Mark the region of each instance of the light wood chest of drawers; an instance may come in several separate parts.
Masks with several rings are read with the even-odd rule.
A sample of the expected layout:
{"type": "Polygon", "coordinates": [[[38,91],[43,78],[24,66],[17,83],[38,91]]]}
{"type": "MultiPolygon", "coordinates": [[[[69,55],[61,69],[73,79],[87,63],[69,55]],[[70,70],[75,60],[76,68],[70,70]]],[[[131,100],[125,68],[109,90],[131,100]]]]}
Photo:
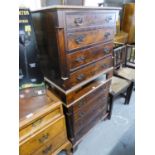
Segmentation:
{"type": "Polygon", "coordinates": [[[52,155],[56,154],[55,152],[62,147],[67,150],[68,155],[71,154],[71,145],[67,138],[66,129],[65,119],[63,114],[62,103],[58,98],[57,98],[49,91],[47,91],[47,95],[38,96],[25,99],[20,99],[20,114],[19,135],[19,151],[20,155],[52,155]]]}
{"type": "Polygon", "coordinates": [[[54,91],[61,99],[64,103],[64,111],[66,116],[66,120],[68,136],[74,146],[75,146],[82,137],[94,126],[96,122],[108,115],[108,103],[107,101],[109,89],[113,72],[113,57],[112,53],[113,47],[113,41],[115,33],[116,23],[116,16],[120,8],[95,8],[71,6],[54,6],[52,7],[46,8],[39,10],[33,11],[32,15],[40,52],[40,57],[42,69],[45,75],[45,79],[50,86],[50,89],[54,91]]]}

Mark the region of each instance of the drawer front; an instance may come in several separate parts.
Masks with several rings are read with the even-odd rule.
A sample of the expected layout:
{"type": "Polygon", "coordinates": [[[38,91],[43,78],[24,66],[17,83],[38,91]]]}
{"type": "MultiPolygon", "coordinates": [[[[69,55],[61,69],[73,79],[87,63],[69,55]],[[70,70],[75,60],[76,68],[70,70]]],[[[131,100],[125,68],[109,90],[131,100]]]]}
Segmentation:
{"type": "Polygon", "coordinates": [[[109,68],[113,66],[113,61],[112,56],[110,56],[108,57],[103,59],[95,63],[88,65],[90,66],[85,67],[82,69],[75,72],[71,74],[70,73],[70,78],[64,82],[66,83],[64,84],[68,84],[66,85],[71,88],[72,87],[79,83],[84,81],[100,73],[109,68]]]}
{"type": "MultiPolygon", "coordinates": [[[[104,98],[102,99],[97,99],[99,100],[95,102],[98,102],[96,106],[90,110],[86,115],[81,118],[77,120],[74,120],[74,131],[76,135],[80,130],[81,130],[86,127],[89,123],[91,123],[92,120],[100,113],[104,111],[108,112],[106,111],[108,110],[107,107],[107,103],[105,99],[104,98]]],[[[104,117],[105,113],[103,115],[103,112],[101,118],[104,117]]]]}
{"type": "Polygon", "coordinates": [[[96,101],[100,98],[104,98],[105,99],[107,98],[110,86],[110,83],[107,83],[103,85],[102,86],[95,90],[85,97],[73,105],[73,111],[75,115],[76,117],[76,114],[79,112],[77,111],[82,111],[84,110],[89,111],[88,109],[94,106],[96,101]]]}
{"type": "Polygon", "coordinates": [[[107,27],[116,25],[115,24],[116,16],[114,12],[104,11],[106,12],[101,11],[95,12],[89,11],[91,12],[74,12],[66,13],[66,22],[67,30],[72,29],[84,28],[93,27],[102,26],[107,27]]]}
{"type": "Polygon", "coordinates": [[[113,47],[113,43],[106,43],[108,44],[97,45],[99,46],[89,48],[87,49],[81,50],[74,53],[72,53],[67,55],[68,65],[69,71],[71,72],[87,64],[94,62],[103,58],[110,54],[112,54],[113,47]]]}
{"type": "Polygon", "coordinates": [[[62,145],[66,142],[67,137],[66,136],[66,132],[61,132],[61,133],[50,140],[48,141],[50,142],[48,142],[42,147],[40,149],[33,153],[33,155],[50,155],[62,145]]]}
{"type": "Polygon", "coordinates": [[[74,117],[75,122],[86,117],[92,110],[97,109],[98,105],[99,106],[103,108],[105,103],[106,105],[107,103],[107,97],[104,96],[107,96],[108,93],[106,92],[104,93],[106,94],[102,93],[103,95],[97,95],[98,97],[91,98],[93,99],[91,101],[87,101],[87,104],[81,108],[75,113],[74,114],[73,113],[74,117]]]}
{"type": "Polygon", "coordinates": [[[64,117],[61,117],[60,119],[53,123],[49,125],[48,126],[48,127],[39,133],[37,134],[32,135],[32,137],[28,140],[27,141],[22,143],[20,146],[20,154],[24,155],[28,155],[32,153],[38,149],[51,139],[58,135],[60,133],[65,131],[66,130],[65,126],[65,122],[64,117]]]}
{"type": "Polygon", "coordinates": [[[95,113],[94,118],[92,118],[90,122],[87,123],[89,124],[87,124],[76,133],[75,134],[75,142],[82,138],[86,133],[88,133],[91,128],[93,128],[98,121],[101,120],[102,117],[106,114],[107,110],[106,108],[104,109],[98,109],[98,111],[96,111],[95,110],[94,115],[95,113]]]}
{"type": "Polygon", "coordinates": [[[112,28],[108,28],[104,29],[99,29],[88,31],[79,32],[71,33],[67,33],[67,49],[68,51],[76,49],[81,48],[88,46],[92,44],[98,43],[105,42],[112,40],[114,37],[114,29],[112,28]]]}
{"type": "Polygon", "coordinates": [[[29,125],[25,127],[19,131],[20,141],[28,137],[29,136],[33,135],[32,134],[40,129],[54,120],[58,118],[63,114],[62,109],[62,107],[60,106],[58,107],[52,111],[50,112],[46,115],[36,120],[29,125]]]}
{"type": "MultiPolygon", "coordinates": [[[[73,91],[66,96],[67,104],[69,104],[73,102],[81,97],[85,96],[90,93],[94,91],[94,88],[97,88],[103,85],[102,83],[103,83],[102,81],[103,79],[105,76],[109,78],[108,79],[112,78],[113,72],[113,70],[112,70],[108,72],[104,74],[103,74],[98,78],[92,81],[85,85],[74,91],[73,91]],[[102,76],[103,78],[101,78],[102,76]]],[[[108,83],[106,84],[106,88],[107,90],[110,86],[111,82],[111,80],[105,83],[108,83]]],[[[78,105],[74,107],[76,107],[75,110],[78,106],[78,105]]]]}

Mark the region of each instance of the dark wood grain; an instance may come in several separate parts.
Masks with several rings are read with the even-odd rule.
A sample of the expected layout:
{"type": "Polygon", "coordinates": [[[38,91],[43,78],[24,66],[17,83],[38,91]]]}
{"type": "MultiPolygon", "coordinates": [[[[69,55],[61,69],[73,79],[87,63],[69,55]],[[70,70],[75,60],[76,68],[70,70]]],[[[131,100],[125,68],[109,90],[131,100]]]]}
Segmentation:
{"type": "Polygon", "coordinates": [[[97,43],[106,42],[112,40],[114,36],[114,29],[112,28],[108,28],[104,29],[99,29],[87,31],[76,32],[72,33],[67,33],[67,38],[66,43],[67,41],[67,46],[66,50],[68,51],[73,50],[80,48],[86,47],[86,46],[97,43]]]}
{"type": "MultiPolygon", "coordinates": [[[[80,100],[80,98],[84,98],[82,97],[84,96],[90,92],[92,92],[94,88],[97,88],[105,84],[103,83],[106,83],[106,80],[110,80],[112,78],[113,74],[113,70],[111,70],[101,75],[97,78],[95,80],[91,81],[83,86],[80,86],[76,89],[68,93],[65,93],[66,91],[63,92],[58,89],[58,88],[53,85],[48,83],[49,87],[49,89],[53,91],[64,103],[67,107],[68,106],[72,105],[75,101],[80,100]],[[101,77],[106,77],[106,79],[105,79],[101,77]]],[[[110,85],[110,82],[108,82],[107,85],[110,85]]]]}
{"type": "Polygon", "coordinates": [[[37,96],[28,98],[24,98],[19,100],[19,118],[21,119],[25,117],[29,114],[33,113],[43,107],[46,106],[50,105],[55,103],[53,99],[51,98],[46,94],[45,95],[37,96]]]}
{"type": "Polygon", "coordinates": [[[83,67],[84,66],[102,59],[103,58],[109,55],[110,54],[112,54],[113,44],[112,42],[104,44],[103,44],[91,47],[91,48],[80,50],[76,52],[68,54],[67,53],[68,67],[70,72],[72,72],[83,67]]]}
{"type": "Polygon", "coordinates": [[[94,76],[113,66],[113,62],[112,57],[111,55],[95,63],[91,64],[90,65],[79,70],[70,74],[70,78],[64,81],[66,82],[64,84],[65,88],[70,88],[77,84],[78,84],[85,80],[89,79],[89,78],[94,76]]]}
{"type": "Polygon", "coordinates": [[[36,29],[36,33],[37,37],[41,37],[38,40],[42,54],[44,58],[44,65],[43,69],[46,77],[46,81],[49,86],[49,89],[53,91],[64,103],[64,107],[63,107],[66,118],[67,132],[68,136],[74,147],[79,141],[101,118],[106,117],[108,110],[108,94],[113,74],[113,41],[115,33],[116,23],[116,15],[118,12],[119,8],[96,8],[80,7],[61,6],[57,7],[53,7],[39,10],[33,12],[34,25],[36,29]]]}
{"type": "Polygon", "coordinates": [[[64,15],[67,15],[65,16],[66,20],[66,25],[67,29],[71,29],[86,28],[96,26],[94,27],[101,26],[107,27],[111,26],[110,27],[114,25],[115,25],[115,19],[116,17],[115,12],[109,11],[105,11],[93,12],[89,13],[91,12],[79,12],[75,11],[77,12],[68,12],[64,15]]]}

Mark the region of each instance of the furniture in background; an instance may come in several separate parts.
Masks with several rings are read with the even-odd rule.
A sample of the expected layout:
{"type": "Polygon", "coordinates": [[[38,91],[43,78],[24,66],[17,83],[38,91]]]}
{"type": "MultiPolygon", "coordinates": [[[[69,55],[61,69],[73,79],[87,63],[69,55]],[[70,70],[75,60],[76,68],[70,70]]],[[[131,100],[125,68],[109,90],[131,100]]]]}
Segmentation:
{"type": "MultiPolygon", "coordinates": [[[[29,96],[31,95],[35,96],[33,95],[43,94],[45,89],[44,78],[39,65],[37,54],[38,54],[38,50],[36,40],[34,29],[32,21],[31,13],[29,9],[27,8],[19,8],[19,88],[21,92],[26,91],[23,89],[30,88],[31,88],[31,90],[29,94],[29,96]]],[[[22,93],[22,97],[24,97],[24,93],[22,93]]]]}
{"type": "Polygon", "coordinates": [[[123,14],[121,26],[121,30],[127,33],[128,33],[128,42],[126,43],[131,44],[135,43],[135,3],[126,3],[128,4],[124,4],[123,10],[123,14]]]}
{"type": "MultiPolygon", "coordinates": [[[[120,43],[127,44],[128,37],[128,33],[121,31],[117,33],[116,34],[114,38],[114,42],[116,43],[120,43]]],[[[117,46],[116,44],[115,46],[117,46]]]]}
{"type": "Polygon", "coordinates": [[[20,98],[19,103],[19,117],[20,121],[19,126],[19,154],[22,155],[31,155],[29,154],[38,155],[42,155],[46,154],[51,155],[57,155],[60,151],[65,150],[67,155],[72,155],[71,149],[72,147],[71,143],[68,141],[67,137],[65,119],[63,112],[62,106],[62,102],[52,93],[48,90],[47,89],[47,94],[39,96],[32,97],[26,98],[20,98]]]}
{"type": "Polygon", "coordinates": [[[109,110],[108,97],[111,81],[113,74],[113,59],[112,55],[113,49],[113,41],[116,30],[116,15],[120,8],[102,8],[71,6],[54,6],[50,8],[33,11],[33,19],[40,52],[42,68],[45,76],[45,80],[49,86],[49,88],[57,94],[64,103],[63,105],[66,118],[68,136],[73,145],[73,151],[85,135],[99,120],[102,120],[109,115],[109,110]]]}
{"type": "Polygon", "coordinates": [[[127,51],[126,56],[126,66],[132,68],[136,69],[135,68],[135,45],[134,44],[132,45],[127,44],[126,47],[126,53],[127,51]]]}
{"type": "Polygon", "coordinates": [[[120,97],[120,96],[125,98],[125,100],[124,104],[129,104],[133,88],[133,82],[129,81],[130,80],[123,79],[119,77],[114,76],[113,75],[112,80],[109,96],[109,116],[108,116],[110,120],[112,114],[113,104],[114,100],[118,97],[120,97]]]}
{"type": "Polygon", "coordinates": [[[109,120],[111,117],[113,105],[114,100],[118,97],[120,96],[125,98],[125,100],[124,104],[129,104],[133,88],[134,88],[135,76],[135,70],[126,66],[127,62],[127,57],[129,60],[131,56],[129,54],[129,59],[127,56],[127,45],[124,43],[115,43],[115,47],[113,51],[114,61],[114,76],[112,77],[112,81],[109,96],[109,104],[110,102],[109,109],[109,120]]]}
{"type": "Polygon", "coordinates": [[[113,51],[114,55],[114,75],[115,75],[122,78],[132,81],[134,84],[135,80],[135,69],[131,68],[126,66],[127,62],[126,64],[127,56],[127,49],[126,51],[127,46],[123,44],[117,43],[116,45],[116,49],[115,47],[113,51]]]}

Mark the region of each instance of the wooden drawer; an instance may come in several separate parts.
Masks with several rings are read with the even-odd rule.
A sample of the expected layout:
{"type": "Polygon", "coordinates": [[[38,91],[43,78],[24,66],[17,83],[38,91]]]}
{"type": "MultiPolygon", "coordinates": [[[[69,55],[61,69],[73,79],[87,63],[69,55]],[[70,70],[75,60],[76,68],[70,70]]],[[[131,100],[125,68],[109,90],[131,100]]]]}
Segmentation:
{"type": "Polygon", "coordinates": [[[77,84],[82,82],[96,75],[113,66],[113,61],[112,56],[109,56],[101,60],[98,61],[98,62],[88,65],[90,66],[84,67],[84,68],[77,71],[73,73],[71,73],[69,79],[65,81],[65,86],[66,88],[70,88],[76,85],[77,84]]]}
{"type": "Polygon", "coordinates": [[[113,70],[109,71],[109,72],[102,75],[98,78],[96,78],[96,79],[81,87],[76,90],[69,93],[66,97],[66,104],[69,104],[77,102],[77,100],[79,101],[86,96],[100,87],[106,83],[107,83],[106,85],[106,89],[109,88],[111,81],[111,80],[106,82],[105,80],[104,82],[104,79],[105,75],[108,80],[111,78],[112,78],[113,74],[113,70]]]}
{"type": "Polygon", "coordinates": [[[83,117],[88,116],[86,115],[94,109],[97,109],[98,106],[101,106],[103,109],[104,104],[107,104],[107,94],[109,93],[105,92],[106,95],[104,95],[104,92],[102,96],[101,95],[97,97],[95,97],[91,100],[93,101],[88,101],[87,105],[83,106],[84,107],[78,110],[80,111],[78,111],[74,113],[73,112],[75,122],[79,120],[80,119],[85,118],[83,117]]]}
{"type": "Polygon", "coordinates": [[[89,46],[92,44],[98,43],[105,42],[112,40],[114,36],[114,29],[112,28],[108,28],[104,29],[100,29],[85,31],[71,33],[67,33],[67,39],[66,37],[67,45],[67,49],[68,51],[89,46]]]}
{"type": "Polygon", "coordinates": [[[21,141],[28,137],[29,136],[30,136],[42,128],[46,125],[53,121],[54,120],[58,118],[63,115],[62,106],[60,105],[58,106],[54,109],[45,115],[44,115],[36,120],[34,120],[31,122],[32,123],[20,129],[19,134],[20,138],[20,142],[21,141]]]}
{"type": "Polygon", "coordinates": [[[109,82],[107,83],[106,83],[97,89],[90,93],[85,97],[79,101],[74,104],[73,107],[73,111],[75,114],[75,116],[77,112],[83,110],[86,106],[86,111],[88,107],[89,110],[89,107],[94,106],[92,105],[96,103],[95,102],[100,98],[105,98],[109,95],[108,94],[110,87],[110,82],[109,82]]]}
{"type": "Polygon", "coordinates": [[[32,135],[31,136],[30,138],[25,140],[24,142],[23,140],[21,144],[20,142],[20,154],[23,155],[28,155],[32,153],[38,149],[51,139],[52,139],[56,136],[62,132],[64,132],[66,130],[64,116],[63,116],[57,120],[58,121],[53,122],[44,128],[45,129],[40,130],[40,132],[32,135]]]}
{"type": "Polygon", "coordinates": [[[106,11],[102,12],[104,11],[92,12],[93,11],[89,12],[85,12],[79,11],[81,12],[70,12],[66,13],[65,19],[67,28],[67,30],[74,29],[82,28],[97,27],[101,26],[108,27],[114,26],[116,18],[116,14],[114,12],[106,11]]]}
{"type": "Polygon", "coordinates": [[[66,136],[66,132],[62,132],[60,133],[56,136],[53,138],[48,141],[50,142],[48,142],[42,147],[35,152],[34,151],[33,155],[50,155],[62,145],[66,142],[67,137],[66,136]]]}
{"type": "Polygon", "coordinates": [[[83,66],[96,61],[101,59],[109,55],[110,54],[112,54],[113,47],[113,43],[109,42],[111,43],[109,43],[98,45],[97,46],[82,50],[80,50],[76,52],[68,54],[67,55],[68,67],[70,72],[75,71],[75,70],[80,68],[83,67],[83,66]]]}
{"type": "Polygon", "coordinates": [[[96,102],[98,103],[96,103],[97,105],[93,108],[91,108],[91,110],[80,118],[81,119],[75,120],[74,121],[74,133],[76,134],[81,130],[86,127],[89,123],[91,123],[92,120],[100,113],[104,111],[106,111],[101,117],[105,117],[103,116],[105,115],[108,109],[106,108],[108,107],[107,100],[103,99],[105,98],[100,98],[102,99],[98,99],[96,102]]]}
{"type": "Polygon", "coordinates": [[[94,126],[97,122],[103,118],[103,116],[105,116],[107,112],[107,108],[103,109],[99,109],[95,111],[94,110],[94,114],[91,120],[86,123],[88,124],[84,124],[86,125],[82,127],[84,128],[82,128],[76,133],[75,134],[74,140],[73,143],[77,143],[75,142],[79,140],[87,133],[88,133],[91,128],[94,127],[94,126]]]}

